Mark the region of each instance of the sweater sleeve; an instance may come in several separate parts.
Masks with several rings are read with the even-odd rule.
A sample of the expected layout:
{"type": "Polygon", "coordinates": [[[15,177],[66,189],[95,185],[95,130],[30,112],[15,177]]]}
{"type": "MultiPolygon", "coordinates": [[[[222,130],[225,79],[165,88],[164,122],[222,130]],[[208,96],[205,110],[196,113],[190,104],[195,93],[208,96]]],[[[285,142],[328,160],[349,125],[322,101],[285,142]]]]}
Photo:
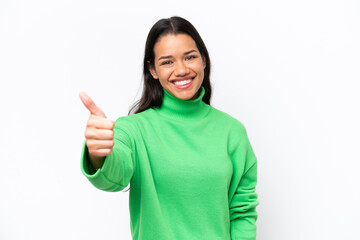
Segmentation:
{"type": "Polygon", "coordinates": [[[81,171],[96,188],[106,191],[113,192],[123,190],[129,183],[133,175],[135,168],[135,159],[134,142],[132,139],[131,128],[131,124],[127,117],[119,117],[115,123],[114,132],[114,141],[115,141],[113,149],[110,155],[106,156],[103,166],[96,171],[93,169],[89,160],[88,152],[85,139],[83,146],[81,157],[81,171]]]}
{"type": "Polygon", "coordinates": [[[256,206],[259,204],[257,199],[258,195],[255,191],[257,180],[257,160],[249,141],[245,128],[243,127],[239,134],[240,137],[234,151],[232,152],[231,157],[233,162],[234,170],[232,182],[230,189],[230,202],[229,206],[230,214],[231,238],[233,240],[256,240],[256,221],[258,216],[256,210],[256,206]]]}

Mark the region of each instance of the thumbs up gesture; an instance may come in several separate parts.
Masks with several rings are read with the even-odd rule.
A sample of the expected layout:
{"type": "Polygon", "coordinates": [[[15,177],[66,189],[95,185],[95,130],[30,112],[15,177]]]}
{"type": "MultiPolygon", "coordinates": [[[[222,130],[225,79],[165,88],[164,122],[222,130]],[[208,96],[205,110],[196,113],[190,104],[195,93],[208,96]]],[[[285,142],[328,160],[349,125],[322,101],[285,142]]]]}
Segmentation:
{"type": "Polygon", "coordinates": [[[102,110],[96,106],[92,99],[84,92],[80,92],[79,96],[84,105],[90,112],[90,116],[87,122],[85,133],[86,143],[91,163],[95,169],[100,168],[103,164],[106,156],[111,153],[114,145],[114,122],[106,117],[102,110]]]}

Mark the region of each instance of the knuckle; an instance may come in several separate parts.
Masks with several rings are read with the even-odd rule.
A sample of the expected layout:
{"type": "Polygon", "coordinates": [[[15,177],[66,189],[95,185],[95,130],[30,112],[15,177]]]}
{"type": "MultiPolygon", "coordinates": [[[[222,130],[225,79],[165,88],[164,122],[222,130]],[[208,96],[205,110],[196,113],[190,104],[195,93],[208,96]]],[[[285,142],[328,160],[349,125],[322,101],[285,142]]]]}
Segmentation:
{"type": "Polygon", "coordinates": [[[112,140],[114,137],[114,131],[110,131],[109,136],[112,140]]]}
{"type": "Polygon", "coordinates": [[[91,138],[91,133],[88,128],[87,130],[86,128],[85,133],[84,135],[86,139],[87,139],[91,138]]]}
{"type": "Polygon", "coordinates": [[[90,118],[87,123],[87,126],[88,128],[93,126],[94,124],[94,120],[90,118]]]}
{"type": "Polygon", "coordinates": [[[112,149],[108,149],[105,151],[106,155],[110,155],[112,151],[112,149]]]}
{"type": "Polygon", "coordinates": [[[87,140],[86,144],[89,149],[92,148],[93,148],[93,141],[89,140],[87,140]]]}
{"type": "Polygon", "coordinates": [[[88,125],[93,126],[95,125],[100,121],[102,120],[100,119],[95,115],[90,115],[88,122],[88,125]]]}

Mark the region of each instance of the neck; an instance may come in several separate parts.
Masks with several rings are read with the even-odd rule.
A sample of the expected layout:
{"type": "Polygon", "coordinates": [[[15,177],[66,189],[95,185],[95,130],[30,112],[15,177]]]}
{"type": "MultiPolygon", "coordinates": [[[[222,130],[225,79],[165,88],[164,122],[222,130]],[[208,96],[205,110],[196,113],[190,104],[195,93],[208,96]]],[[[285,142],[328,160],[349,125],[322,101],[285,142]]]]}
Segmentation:
{"type": "Polygon", "coordinates": [[[186,100],[180,99],[172,95],[163,88],[164,93],[162,105],[156,110],[165,117],[170,118],[174,120],[184,121],[193,120],[200,120],[206,116],[210,109],[209,105],[202,101],[202,99],[205,93],[205,89],[202,85],[198,92],[192,100],[186,100]]]}

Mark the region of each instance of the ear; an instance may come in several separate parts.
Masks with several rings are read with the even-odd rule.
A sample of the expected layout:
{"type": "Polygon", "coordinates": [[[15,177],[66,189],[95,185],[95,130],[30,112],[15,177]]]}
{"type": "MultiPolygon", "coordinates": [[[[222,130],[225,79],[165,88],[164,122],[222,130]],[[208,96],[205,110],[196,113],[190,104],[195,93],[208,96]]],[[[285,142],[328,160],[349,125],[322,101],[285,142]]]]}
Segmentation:
{"type": "Polygon", "coordinates": [[[204,67],[202,68],[205,69],[206,67],[206,59],[204,55],[202,58],[204,67]]]}
{"type": "Polygon", "coordinates": [[[158,79],[159,78],[154,67],[150,62],[151,61],[147,61],[147,64],[149,72],[150,72],[154,79],[158,79]]]}

